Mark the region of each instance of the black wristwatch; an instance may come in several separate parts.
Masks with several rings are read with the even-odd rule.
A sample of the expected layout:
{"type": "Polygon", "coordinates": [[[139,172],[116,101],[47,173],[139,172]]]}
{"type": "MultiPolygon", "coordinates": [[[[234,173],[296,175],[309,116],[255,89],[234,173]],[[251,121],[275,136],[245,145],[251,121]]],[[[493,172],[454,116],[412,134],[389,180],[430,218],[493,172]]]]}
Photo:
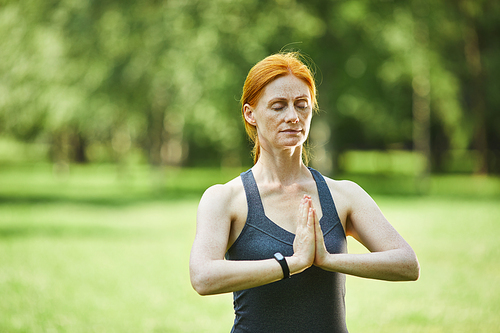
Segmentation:
{"type": "Polygon", "coordinates": [[[274,257],[278,262],[281,266],[283,273],[283,279],[289,278],[290,276],[290,271],[286,260],[284,256],[279,252],[278,252],[274,254],[274,257]]]}

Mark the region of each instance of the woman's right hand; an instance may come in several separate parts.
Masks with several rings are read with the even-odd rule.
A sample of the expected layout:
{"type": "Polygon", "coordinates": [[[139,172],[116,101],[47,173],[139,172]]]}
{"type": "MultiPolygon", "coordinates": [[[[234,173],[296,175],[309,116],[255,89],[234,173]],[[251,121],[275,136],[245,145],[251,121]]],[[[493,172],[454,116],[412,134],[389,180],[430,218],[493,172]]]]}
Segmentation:
{"type": "Polygon", "coordinates": [[[314,264],[315,254],[315,224],[317,217],[315,210],[312,205],[312,201],[310,196],[304,195],[299,208],[299,218],[296,230],[294,242],[293,244],[294,254],[292,258],[293,263],[290,268],[292,273],[295,274],[301,272],[314,264]]]}
{"type": "MultiPolygon", "coordinates": [[[[241,211],[246,204],[244,197],[243,186],[240,182],[238,185],[230,184],[213,186],[206,191],[200,201],[197,214],[197,229],[190,256],[190,278],[194,289],[201,295],[209,295],[248,289],[277,281],[283,278],[283,272],[280,265],[272,258],[261,260],[225,260],[224,255],[227,250],[231,229],[232,213],[241,211]],[[235,192],[240,194],[241,204],[234,204],[235,192]],[[231,185],[237,188],[232,190],[231,185]],[[233,207],[233,212],[228,207],[233,207]]],[[[299,273],[312,266],[315,256],[315,231],[314,233],[316,215],[309,196],[304,196],[300,205],[295,239],[293,245],[294,255],[286,258],[291,274],[299,273]]]]}

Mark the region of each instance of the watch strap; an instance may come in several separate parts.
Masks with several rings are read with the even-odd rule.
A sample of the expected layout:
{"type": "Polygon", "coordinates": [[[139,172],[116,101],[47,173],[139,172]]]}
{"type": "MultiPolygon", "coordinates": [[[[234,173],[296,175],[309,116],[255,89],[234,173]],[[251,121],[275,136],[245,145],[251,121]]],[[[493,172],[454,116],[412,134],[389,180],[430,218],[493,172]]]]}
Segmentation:
{"type": "Polygon", "coordinates": [[[279,252],[278,252],[274,254],[274,258],[277,260],[281,267],[283,272],[283,279],[286,279],[290,277],[290,272],[289,267],[287,263],[286,258],[279,252]]]}

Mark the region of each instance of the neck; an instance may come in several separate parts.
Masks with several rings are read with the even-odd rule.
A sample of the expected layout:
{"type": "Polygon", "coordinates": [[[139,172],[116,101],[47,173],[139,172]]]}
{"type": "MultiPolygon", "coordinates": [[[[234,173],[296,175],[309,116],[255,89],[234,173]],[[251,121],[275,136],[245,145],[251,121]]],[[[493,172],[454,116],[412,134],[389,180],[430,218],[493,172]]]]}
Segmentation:
{"type": "Polygon", "coordinates": [[[302,160],[302,146],[292,148],[280,151],[274,151],[272,152],[261,148],[259,159],[253,168],[254,174],[259,178],[267,182],[277,182],[283,185],[287,185],[295,183],[305,176],[307,177],[309,173],[302,160]]]}

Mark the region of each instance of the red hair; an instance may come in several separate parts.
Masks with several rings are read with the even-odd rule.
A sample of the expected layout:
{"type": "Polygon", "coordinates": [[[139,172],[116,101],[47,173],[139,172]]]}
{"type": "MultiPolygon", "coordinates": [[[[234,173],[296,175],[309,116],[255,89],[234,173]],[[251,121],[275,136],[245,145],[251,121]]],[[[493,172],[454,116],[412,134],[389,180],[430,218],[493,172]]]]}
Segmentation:
{"type": "MultiPolygon", "coordinates": [[[[277,78],[291,74],[305,82],[309,88],[313,110],[317,109],[316,86],[312,72],[309,67],[304,64],[300,59],[302,56],[297,52],[290,52],[286,53],[280,53],[269,56],[262,60],[252,67],[248,74],[243,87],[243,91],[241,99],[242,113],[246,131],[250,139],[255,144],[252,151],[254,158],[254,163],[256,163],[260,154],[260,147],[256,127],[248,123],[244,117],[244,105],[248,104],[252,107],[256,106],[264,91],[264,88],[271,82],[277,78]]],[[[306,160],[307,162],[307,156],[304,156],[306,160]]]]}

